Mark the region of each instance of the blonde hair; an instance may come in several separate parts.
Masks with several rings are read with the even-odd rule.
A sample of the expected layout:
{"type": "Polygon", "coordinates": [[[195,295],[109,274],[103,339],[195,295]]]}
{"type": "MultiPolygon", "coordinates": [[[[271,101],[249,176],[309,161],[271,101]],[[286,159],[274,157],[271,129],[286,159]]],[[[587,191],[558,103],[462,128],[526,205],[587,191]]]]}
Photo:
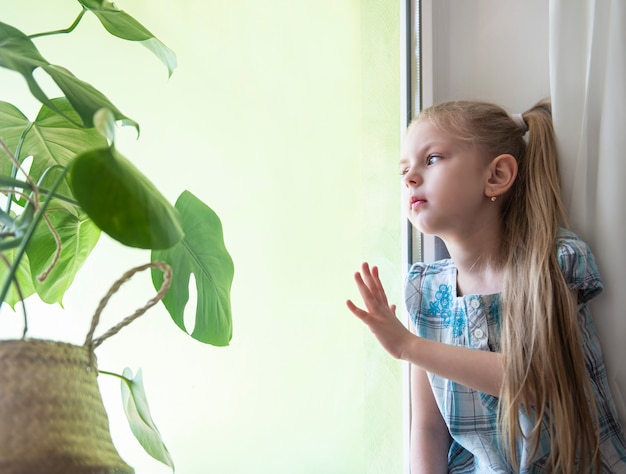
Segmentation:
{"type": "Polygon", "coordinates": [[[545,100],[538,103],[521,115],[528,128],[528,140],[524,140],[526,128],[499,106],[482,102],[458,101],[439,104],[421,112],[417,120],[427,120],[459,139],[470,141],[484,151],[490,159],[502,154],[512,154],[518,162],[518,175],[502,206],[503,240],[498,258],[504,273],[502,297],[501,350],[504,362],[504,373],[499,402],[498,417],[504,449],[514,469],[520,468],[515,445],[519,436],[526,436],[536,452],[543,423],[547,423],[551,449],[547,462],[550,472],[565,473],[599,470],[599,441],[597,413],[581,345],[577,320],[577,303],[569,289],[557,260],[556,243],[558,228],[566,225],[566,213],[561,199],[556,141],[552,121],[550,101],[545,100]],[[525,413],[535,423],[529,433],[523,433],[519,413],[525,413]]]}

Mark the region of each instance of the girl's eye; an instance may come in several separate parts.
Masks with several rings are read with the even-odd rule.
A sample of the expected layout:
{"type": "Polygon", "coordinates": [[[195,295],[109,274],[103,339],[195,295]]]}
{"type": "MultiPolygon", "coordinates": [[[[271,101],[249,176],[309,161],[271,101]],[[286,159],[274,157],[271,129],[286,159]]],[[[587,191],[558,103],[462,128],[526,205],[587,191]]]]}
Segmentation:
{"type": "Polygon", "coordinates": [[[408,173],[409,169],[408,168],[405,168],[401,169],[400,175],[403,176],[404,176],[408,173]]]}
{"type": "Polygon", "coordinates": [[[442,157],[438,155],[429,155],[427,158],[427,165],[431,165],[439,161],[442,157]]]}

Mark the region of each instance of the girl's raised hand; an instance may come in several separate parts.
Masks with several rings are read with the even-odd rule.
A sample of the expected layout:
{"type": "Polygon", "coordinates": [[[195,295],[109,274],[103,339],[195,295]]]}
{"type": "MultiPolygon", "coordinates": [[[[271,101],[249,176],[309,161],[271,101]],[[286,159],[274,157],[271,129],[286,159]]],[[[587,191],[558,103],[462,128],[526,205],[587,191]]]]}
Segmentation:
{"type": "Polygon", "coordinates": [[[355,280],[366,309],[359,308],[350,299],[346,303],[350,311],[367,325],[382,345],[393,357],[401,358],[407,346],[414,337],[395,315],[396,306],[388,303],[386,294],[379,277],[378,269],[375,265],[371,270],[367,263],[363,263],[361,271],[355,274],[355,280]]]}

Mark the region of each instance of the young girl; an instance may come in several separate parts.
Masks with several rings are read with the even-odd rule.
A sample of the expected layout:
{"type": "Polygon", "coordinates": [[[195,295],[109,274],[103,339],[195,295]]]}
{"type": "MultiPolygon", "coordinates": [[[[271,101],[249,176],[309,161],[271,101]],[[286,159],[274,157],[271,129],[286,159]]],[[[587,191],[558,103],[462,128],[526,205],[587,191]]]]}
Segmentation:
{"type": "Polygon", "coordinates": [[[395,305],[389,305],[376,268],[365,264],[355,278],[366,309],[347,301],[349,309],[367,324],[390,355],[411,362],[411,473],[578,473],[583,472],[626,473],[626,443],[610,393],[600,348],[587,303],[603,289],[593,257],[585,243],[565,228],[565,216],[560,194],[557,154],[549,102],[541,102],[520,116],[509,116],[502,108],[486,103],[460,101],[440,104],[425,110],[409,125],[402,147],[401,170],[409,219],[420,232],[437,235],[444,241],[451,257],[431,264],[415,263],[407,276],[405,298],[415,334],[410,333],[395,316],[395,305]]]}

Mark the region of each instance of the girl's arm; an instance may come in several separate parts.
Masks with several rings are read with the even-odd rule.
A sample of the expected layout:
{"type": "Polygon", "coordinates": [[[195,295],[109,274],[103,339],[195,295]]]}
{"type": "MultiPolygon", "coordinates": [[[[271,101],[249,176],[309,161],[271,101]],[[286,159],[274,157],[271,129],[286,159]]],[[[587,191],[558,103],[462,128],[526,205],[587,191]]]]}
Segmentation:
{"type": "Polygon", "coordinates": [[[448,453],[451,442],[449,432],[435,400],[426,372],[418,367],[411,365],[411,414],[410,437],[410,466],[411,474],[435,474],[448,472],[448,453]]]}
{"type": "Polygon", "coordinates": [[[364,263],[361,272],[355,275],[357,286],[365,304],[366,310],[359,308],[351,301],[346,302],[350,311],[366,323],[385,349],[394,357],[408,361],[426,371],[494,396],[499,396],[503,375],[501,354],[455,346],[418,337],[410,332],[395,315],[395,306],[388,304],[385,292],[380,281],[377,267],[369,268],[368,264],[364,263]]]}

